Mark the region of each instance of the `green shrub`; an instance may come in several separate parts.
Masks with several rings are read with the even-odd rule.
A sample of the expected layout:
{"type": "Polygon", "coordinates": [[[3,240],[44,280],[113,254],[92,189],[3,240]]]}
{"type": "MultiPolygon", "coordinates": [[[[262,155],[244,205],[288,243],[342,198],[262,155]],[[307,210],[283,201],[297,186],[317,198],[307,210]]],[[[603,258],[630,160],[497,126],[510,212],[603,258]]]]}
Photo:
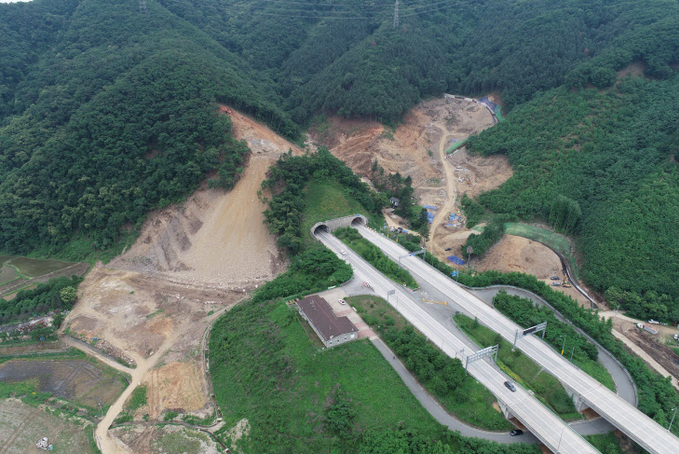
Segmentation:
{"type": "Polygon", "coordinates": [[[147,405],[147,389],[145,385],[141,385],[134,389],[128,403],[127,407],[127,411],[134,413],[138,409],[146,405],[147,405]]]}

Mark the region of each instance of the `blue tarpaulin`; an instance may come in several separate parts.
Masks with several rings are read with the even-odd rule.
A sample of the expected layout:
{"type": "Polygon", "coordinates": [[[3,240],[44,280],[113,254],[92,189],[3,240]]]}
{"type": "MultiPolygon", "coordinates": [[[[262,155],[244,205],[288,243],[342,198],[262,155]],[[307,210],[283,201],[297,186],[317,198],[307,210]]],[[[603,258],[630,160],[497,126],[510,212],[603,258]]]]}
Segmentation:
{"type": "Polygon", "coordinates": [[[449,220],[453,220],[458,219],[461,217],[455,214],[451,214],[448,219],[449,220]]]}
{"type": "Polygon", "coordinates": [[[429,205],[423,205],[424,208],[431,210],[437,210],[437,207],[429,205]]]}
{"type": "Polygon", "coordinates": [[[460,265],[465,265],[466,263],[464,260],[454,255],[447,257],[447,259],[455,264],[460,265]]]}
{"type": "Polygon", "coordinates": [[[493,111],[494,112],[496,112],[497,108],[497,104],[496,104],[491,101],[490,101],[488,97],[484,97],[479,100],[479,101],[489,106],[493,111]]]}

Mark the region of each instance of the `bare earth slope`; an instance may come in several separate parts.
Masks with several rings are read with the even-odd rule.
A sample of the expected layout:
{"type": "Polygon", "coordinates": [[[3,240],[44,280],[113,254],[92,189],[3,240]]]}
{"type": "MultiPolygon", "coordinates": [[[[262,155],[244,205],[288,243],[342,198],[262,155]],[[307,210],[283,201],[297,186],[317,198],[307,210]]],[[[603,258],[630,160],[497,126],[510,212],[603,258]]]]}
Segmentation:
{"type": "Polygon", "coordinates": [[[106,266],[99,265],[91,271],[79,288],[79,300],[64,323],[70,334],[133,366],[125,370],[132,375],[130,385],[112,406],[97,429],[97,436],[104,452],[137,452],[140,445],[149,445],[150,440],[118,439],[107,429],[125,407],[125,402],[135,387],[146,384],[148,404],[137,410],[134,416],[137,422],[147,413],[151,422],[161,420],[164,413],[171,410],[205,417],[215,412],[204,358],[205,332],[217,316],[243,298],[248,291],[273,278],[286,267],[286,263],[263,222],[264,205],[258,200],[257,193],[268,169],[281,154],[291,149],[297,154],[301,151],[268,129],[235,111],[232,116],[236,138],[247,140],[252,155],[242,177],[232,191],[199,189],[183,203],[150,214],[136,243],[126,252],[106,266]]]}
{"type": "Polygon", "coordinates": [[[257,193],[268,169],[280,155],[290,149],[299,153],[298,148],[278,136],[267,128],[234,111],[232,117],[236,137],[247,141],[252,154],[243,176],[234,189],[227,193],[221,190],[200,189],[179,206],[173,206],[152,215],[145,224],[139,239],[128,251],[111,263],[111,267],[158,274],[174,281],[199,282],[222,288],[252,288],[275,277],[282,269],[284,263],[276,247],[274,238],[269,234],[263,222],[264,205],[258,200],[257,193]]]}

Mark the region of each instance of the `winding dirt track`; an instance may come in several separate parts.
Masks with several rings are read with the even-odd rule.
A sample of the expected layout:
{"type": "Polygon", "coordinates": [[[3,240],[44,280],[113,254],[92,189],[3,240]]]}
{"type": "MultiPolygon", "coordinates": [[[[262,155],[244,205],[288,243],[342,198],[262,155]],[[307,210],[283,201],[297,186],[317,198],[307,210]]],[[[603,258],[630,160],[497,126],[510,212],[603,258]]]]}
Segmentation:
{"type": "MultiPolygon", "coordinates": [[[[446,180],[447,196],[445,203],[438,211],[434,218],[429,231],[429,237],[428,241],[432,242],[432,246],[436,247],[434,240],[435,233],[437,229],[445,220],[449,213],[453,211],[458,194],[454,171],[447,159],[446,150],[446,145],[449,139],[448,135],[442,134],[438,146],[440,159],[445,175],[446,180]]],[[[438,124],[436,125],[445,131],[445,125],[438,124]]]]}

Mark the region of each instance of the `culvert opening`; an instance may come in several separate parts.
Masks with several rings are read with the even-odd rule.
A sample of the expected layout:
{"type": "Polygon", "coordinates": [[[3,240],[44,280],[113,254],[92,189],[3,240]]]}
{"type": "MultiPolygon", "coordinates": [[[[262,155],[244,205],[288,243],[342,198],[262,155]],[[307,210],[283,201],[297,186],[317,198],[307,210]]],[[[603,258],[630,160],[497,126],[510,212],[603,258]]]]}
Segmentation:
{"type": "Polygon", "coordinates": [[[330,232],[328,226],[324,224],[321,224],[314,229],[314,234],[323,233],[328,233],[330,232]]]}
{"type": "Polygon", "coordinates": [[[352,220],[351,225],[351,227],[365,226],[365,220],[361,217],[356,217],[352,220]]]}

